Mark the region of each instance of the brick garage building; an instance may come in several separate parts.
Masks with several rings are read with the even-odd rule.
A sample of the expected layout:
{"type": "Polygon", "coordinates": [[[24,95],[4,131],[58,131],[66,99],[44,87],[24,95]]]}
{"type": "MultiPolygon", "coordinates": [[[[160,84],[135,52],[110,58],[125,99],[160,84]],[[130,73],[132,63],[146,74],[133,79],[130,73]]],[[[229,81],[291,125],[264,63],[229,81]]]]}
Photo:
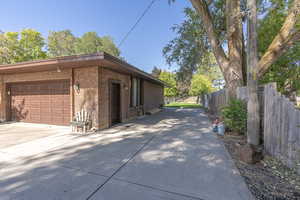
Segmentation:
{"type": "Polygon", "coordinates": [[[106,53],[93,54],[76,56],[69,56],[44,60],[34,61],[0,66],[0,120],[5,121],[18,121],[59,125],[68,125],[75,113],[83,109],[90,113],[92,117],[92,126],[98,129],[107,128],[116,123],[125,121],[159,107],[163,104],[163,93],[164,83],[148,74],[129,64],[121,60],[106,53]]]}

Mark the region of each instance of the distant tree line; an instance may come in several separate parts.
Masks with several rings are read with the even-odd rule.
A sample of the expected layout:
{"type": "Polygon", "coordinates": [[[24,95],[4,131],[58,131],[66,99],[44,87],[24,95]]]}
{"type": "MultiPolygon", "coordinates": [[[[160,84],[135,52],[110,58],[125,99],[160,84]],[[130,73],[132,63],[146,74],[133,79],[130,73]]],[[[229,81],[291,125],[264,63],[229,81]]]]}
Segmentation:
{"type": "Polygon", "coordinates": [[[223,80],[222,75],[217,65],[212,66],[202,66],[197,69],[196,72],[191,74],[191,78],[188,80],[189,84],[188,85],[186,80],[184,83],[181,78],[182,74],[179,72],[172,72],[158,68],[159,67],[154,67],[151,74],[155,77],[163,81],[168,84],[168,87],[165,87],[164,92],[164,96],[168,97],[172,97],[197,96],[209,93],[217,90],[220,86],[218,85],[221,80],[223,80]]]}
{"type": "Polygon", "coordinates": [[[96,32],[89,32],[85,33],[80,37],[74,36],[70,30],[54,31],[50,31],[47,39],[44,38],[41,33],[33,29],[24,29],[19,32],[0,32],[0,64],[8,64],[26,61],[49,58],[54,57],[74,55],[94,53],[104,51],[116,57],[120,57],[120,51],[117,47],[113,41],[111,37],[107,36],[100,37],[96,32]]]}

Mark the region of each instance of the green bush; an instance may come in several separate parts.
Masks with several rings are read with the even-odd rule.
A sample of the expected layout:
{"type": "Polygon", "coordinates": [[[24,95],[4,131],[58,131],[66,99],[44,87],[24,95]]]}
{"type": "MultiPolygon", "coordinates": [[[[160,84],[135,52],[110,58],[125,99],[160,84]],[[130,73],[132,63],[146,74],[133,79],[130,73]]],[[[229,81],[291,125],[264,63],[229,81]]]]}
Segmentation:
{"type": "Polygon", "coordinates": [[[226,127],[235,132],[242,134],[246,132],[247,118],[247,107],[246,103],[240,100],[234,99],[236,100],[231,100],[228,105],[222,108],[221,113],[222,116],[226,127]]]}

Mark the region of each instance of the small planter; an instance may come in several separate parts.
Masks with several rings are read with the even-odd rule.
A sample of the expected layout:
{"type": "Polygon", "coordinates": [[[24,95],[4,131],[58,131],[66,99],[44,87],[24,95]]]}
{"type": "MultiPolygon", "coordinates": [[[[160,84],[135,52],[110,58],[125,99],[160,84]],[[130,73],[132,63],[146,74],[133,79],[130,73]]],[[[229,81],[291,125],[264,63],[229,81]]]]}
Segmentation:
{"type": "Polygon", "coordinates": [[[217,131],[218,134],[223,136],[225,133],[225,125],[223,123],[219,123],[217,127],[218,127],[218,133],[217,131]]]}

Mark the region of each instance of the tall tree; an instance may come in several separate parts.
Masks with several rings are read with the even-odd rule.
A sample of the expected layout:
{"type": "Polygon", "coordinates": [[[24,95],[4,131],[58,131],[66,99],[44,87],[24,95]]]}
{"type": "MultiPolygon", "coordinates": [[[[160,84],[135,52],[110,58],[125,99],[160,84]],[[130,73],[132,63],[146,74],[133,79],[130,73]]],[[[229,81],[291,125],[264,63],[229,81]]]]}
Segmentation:
{"type": "Polygon", "coordinates": [[[113,40],[110,36],[103,36],[102,38],[101,36],[102,50],[103,51],[104,51],[114,56],[119,57],[121,53],[119,49],[115,44],[113,40]]]}
{"type": "Polygon", "coordinates": [[[259,113],[258,88],[258,62],[257,31],[257,8],[256,4],[257,4],[256,0],[247,0],[247,7],[249,10],[247,18],[248,18],[247,23],[247,68],[248,66],[247,73],[248,99],[247,106],[247,127],[251,127],[247,129],[247,140],[249,144],[258,145],[260,144],[260,136],[259,138],[260,130],[260,117],[259,113]]]}
{"type": "Polygon", "coordinates": [[[96,32],[88,32],[84,34],[80,37],[75,37],[70,30],[64,30],[62,31],[50,31],[48,38],[48,53],[50,57],[65,56],[79,54],[89,54],[104,51],[114,56],[119,57],[120,55],[120,51],[114,43],[111,37],[107,36],[99,37],[96,32]]]}
{"type": "Polygon", "coordinates": [[[76,48],[76,53],[79,54],[89,54],[99,52],[102,50],[102,43],[101,39],[96,32],[87,32],[81,37],[77,39],[76,48]]]}
{"type": "Polygon", "coordinates": [[[204,29],[200,28],[204,25],[197,14],[191,8],[186,8],[184,11],[186,18],[180,25],[176,25],[172,27],[172,30],[178,35],[166,45],[163,50],[163,54],[165,57],[168,64],[170,65],[174,63],[179,66],[176,74],[177,76],[178,83],[180,86],[181,93],[188,93],[191,84],[191,80],[194,73],[198,70],[199,66],[206,63],[206,57],[209,53],[209,46],[204,29]]]}
{"type": "Polygon", "coordinates": [[[31,60],[42,59],[46,57],[46,53],[43,49],[45,44],[44,40],[40,33],[32,29],[23,29],[20,34],[17,32],[12,32],[0,33],[0,64],[7,64],[31,60]]]}
{"type": "MultiPolygon", "coordinates": [[[[262,77],[260,81],[261,83],[276,82],[277,84],[277,89],[283,94],[293,99],[296,91],[300,89],[300,41],[296,41],[292,47],[287,49],[283,56],[282,56],[275,62],[274,62],[262,77]]],[[[263,55],[282,26],[286,17],[288,14],[288,9],[291,2],[283,0],[272,0],[272,5],[261,14],[265,16],[259,21],[258,34],[258,41],[259,39],[258,47],[259,55],[263,55]]]]}
{"type": "Polygon", "coordinates": [[[116,46],[113,41],[111,37],[107,36],[99,37],[97,33],[95,32],[86,32],[82,37],[78,38],[76,45],[76,53],[79,54],[88,54],[92,53],[101,52],[103,51],[108,53],[114,56],[119,57],[120,55],[120,51],[116,46]]]}
{"type": "MultiPolygon", "coordinates": [[[[229,90],[232,96],[235,96],[236,87],[242,85],[246,80],[245,76],[246,68],[246,58],[244,48],[244,38],[242,24],[246,11],[244,1],[236,0],[227,0],[226,2],[223,0],[189,0],[198,14],[202,24],[201,28],[205,31],[210,47],[224,76],[226,82],[226,86],[229,90]],[[222,29],[222,24],[226,24],[226,28],[222,29]],[[224,47],[226,45],[227,52],[225,52],[224,47]],[[221,22],[227,22],[225,23],[219,23],[221,22]]],[[[299,28],[296,28],[296,24],[299,19],[299,0],[294,0],[282,27],[264,54],[259,61],[259,69],[258,78],[260,78],[266,71],[287,48],[293,45],[293,43],[299,39],[299,28]]]]}
{"type": "Polygon", "coordinates": [[[169,97],[173,97],[178,96],[178,91],[176,87],[176,75],[174,73],[166,71],[162,71],[159,76],[159,79],[167,83],[168,85],[168,87],[165,87],[164,90],[164,96],[169,97]]]}
{"type": "Polygon", "coordinates": [[[45,43],[44,39],[40,33],[32,29],[25,29],[21,31],[21,36],[19,42],[19,48],[21,52],[20,53],[18,62],[19,61],[27,61],[46,58],[46,53],[43,49],[45,45],[45,43]]]}
{"type": "Polygon", "coordinates": [[[199,64],[197,71],[198,74],[202,74],[206,76],[213,82],[217,81],[218,82],[223,81],[224,79],[221,71],[220,70],[212,53],[208,53],[208,55],[203,58],[203,60],[202,64],[199,64]]]}
{"type": "Polygon", "coordinates": [[[67,56],[73,55],[76,53],[75,49],[76,41],[77,41],[76,37],[72,34],[70,30],[64,30],[60,31],[50,31],[48,38],[48,54],[50,57],[67,56]]]}
{"type": "Polygon", "coordinates": [[[0,36],[0,64],[8,64],[18,62],[19,58],[20,51],[19,40],[18,42],[19,33],[17,32],[7,32],[5,33],[1,33],[0,36]]]}
{"type": "MultiPolygon", "coordinates": [[[[228,89],[231,96],[235,98],[236,92],[236,88],[245,82],[246,62],[245,63],[246,57],[244,46],[243,21],[244,17],[247,13],[246,7],[244,1],[236,0],[228,0],[224,2],[224,0],[190,0],[200,19],[203,24],[202,28],[204,29],[211,49],[223,74],[228,89]],[[224,19],[225,15],[226,23],[225,37],[223,39],[219,33],[218,19],[224,19]],[[218,9],[217,5],[222,4],[224,9],[218,9]],[[227,44],[227,53],[224,49],[224,44],[227,44]]],[[[299,23],[300,15],[300,0],[293,0],[287,16],[281,28],[258,62],[257,67],[254,67],[255,71],[251,72],[251,77],[255,80],[259,80],[266,72],[271,65],[290,47],[300,38],[300,29],[297,23],[299,23]]],[[[248,141],[254,144],[260,139],[253,139],[257,136],[257,132],[255,135],[247,136],[253,138],[248,141]]],[[[253,124],[254,127],[259,127],[257,120],[256,119],[256,124],[253,124]]],[[[252,93],[256,91],[250,85],[252,93]]],[[[257,109],[254,109],[258,116],[257,109]]],[[[248,129],[253,128],[249,126],[248,129]]]]}
{"type": "Polygon", "coordinates": [[[214,88],[212,86],[212,81],[206,76],[202,74],[194,74],[192,79],[191,82],[191,87],[189,91],[189,95],[192,96],[198,96],[209,93],[214,91],[214,88]]]}
{"type": "Polygon", "coordinates": [[[154,67],[152,70],[151,75],[157,78],[159,78],[160,73],[161,75],[162,70],[159,68],[155,66],[154,67]]]}

